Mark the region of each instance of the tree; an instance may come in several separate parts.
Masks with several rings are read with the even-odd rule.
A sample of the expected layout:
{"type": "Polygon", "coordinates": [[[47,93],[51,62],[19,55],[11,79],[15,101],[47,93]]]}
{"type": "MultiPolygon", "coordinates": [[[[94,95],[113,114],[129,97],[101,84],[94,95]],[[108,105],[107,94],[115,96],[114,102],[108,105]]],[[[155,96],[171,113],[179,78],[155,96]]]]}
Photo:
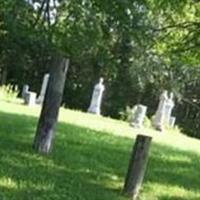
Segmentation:
{"type": "Polygon", "coordinates": [[[51,151],[53,139],[55,135],[55,130],[58,116],[59,112],[59,109],[62,99],[66,76],[67,71],[68,69],[69,61],[64,58],[57,56],[56,56],[53,64],[51,69],[49,82],[42,109],[38,124],[33,146],[35,150],[41,153],[45,153],[47,154],[51,151]]]}

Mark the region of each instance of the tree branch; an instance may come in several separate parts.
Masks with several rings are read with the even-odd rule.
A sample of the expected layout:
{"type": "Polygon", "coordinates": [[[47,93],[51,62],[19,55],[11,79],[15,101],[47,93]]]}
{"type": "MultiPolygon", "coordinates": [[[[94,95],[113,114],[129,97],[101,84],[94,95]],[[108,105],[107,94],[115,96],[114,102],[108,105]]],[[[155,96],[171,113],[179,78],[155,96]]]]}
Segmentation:
{"type": "Polygon", "coordinates": [[[152,28],[153,31],[156,32],[166,31],[168,29],[173,29],[177,28],[180,29],[184,29],[194,26],[194,27],[196,26],[200,26],[200,22],[190,21],[192,22],[185,22],[176,24],[170,25],[164,27],[158,28],[152,28]]]}
{"type": "Polygon", "coordinates": [[[46,0],[43,0],[40,8],[38,11],[38,13],[35,21],[33,25],[33,28],[35,28],[35,27],[38,23],[42,15],[42,11],[44,10],[44,5],[45,7],[46,0]]]}

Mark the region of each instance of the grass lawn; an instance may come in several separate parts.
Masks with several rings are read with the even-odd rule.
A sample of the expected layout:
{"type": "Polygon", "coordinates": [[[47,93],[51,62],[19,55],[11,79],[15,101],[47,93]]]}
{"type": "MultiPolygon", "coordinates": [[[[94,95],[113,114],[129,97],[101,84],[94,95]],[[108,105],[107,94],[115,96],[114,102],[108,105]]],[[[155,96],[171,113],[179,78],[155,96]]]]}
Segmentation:
{"type": "Polygon", "coordinates": [[[193,139],[178,133],[178,131],[171,131],[167,133],[161,133],[148,129],[137,130],[130,127],[127,123],[111,119],[70,110],[61,109],[53,153],[48,156],[39,155],[34,153],[31,148],[40,109],[38,106],[31,108],[22,105],[0,101],[0,200],[109,200],[127,200],[121,193],[122,188],[128,165],[130,155],[135,138],[138,133],[152,135],[153,139],[148,166],[143,186],[141,191],[140,200],[200,200],[200,140],[193,139]]]}

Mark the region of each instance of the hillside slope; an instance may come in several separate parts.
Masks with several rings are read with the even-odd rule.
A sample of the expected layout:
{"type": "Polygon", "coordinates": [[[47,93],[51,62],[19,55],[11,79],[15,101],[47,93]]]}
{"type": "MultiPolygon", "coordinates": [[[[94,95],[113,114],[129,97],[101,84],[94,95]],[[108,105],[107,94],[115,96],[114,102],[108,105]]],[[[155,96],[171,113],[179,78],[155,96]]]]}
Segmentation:
{"type": "Polygon", "coordinates": [[[20,199],[51,199],[59,200],[63,199],[76,200],[123,200],[128,199],[121,195],[121,191],[128,164],[129,159],[134,140],[138,133],[143,134],[151,135],[153,139],[148,167],[141,193],[140,199],[157,200],[179,199],[180,200],[195,200],[200,199],[200,192],[199,188],[200,182],[200,141],[186,136],[175,131],[162,133],[149,129],[133,129],[127,123],[112,119],[62,108],[60,113],[58,129],[55,141],[54,150],[50,156],[43,156],[35,154],[31,148],[32,142],[37,124],[37,120],[40,110],[39,106],[30,108],[19,104],[8,103],[0,101],[0,149],[0,199],[11,199],[15,200],[20,199]]]}

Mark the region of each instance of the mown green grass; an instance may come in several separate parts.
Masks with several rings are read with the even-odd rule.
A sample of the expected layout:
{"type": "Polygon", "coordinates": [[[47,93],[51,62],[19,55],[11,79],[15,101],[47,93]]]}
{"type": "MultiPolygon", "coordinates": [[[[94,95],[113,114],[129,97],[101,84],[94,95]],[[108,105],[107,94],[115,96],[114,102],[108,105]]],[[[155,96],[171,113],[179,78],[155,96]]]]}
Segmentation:
{"type": "Polygon", "coordinates": [[[141,200],[200,200],[200,142],[195,139],[189,138],[177,132],[162,133],[147,129],[137,130],[130,127],[126,123],[110,119],[70,110],[61,109],[60,117],[53,151],[51,155],[47,156],[37,155],[31,148],[37,122],[37,118],[40,111],[40,107],[35,107],[31,108],[17,104],[0,102],[0,200],[60,200],[64,199],[71,200],[127,200],[121,193],[128,165],[130,155],[135,138],[137,133],[144,133],[153,136],[153,139],[148,166],[140,197],[141,200]]]}

